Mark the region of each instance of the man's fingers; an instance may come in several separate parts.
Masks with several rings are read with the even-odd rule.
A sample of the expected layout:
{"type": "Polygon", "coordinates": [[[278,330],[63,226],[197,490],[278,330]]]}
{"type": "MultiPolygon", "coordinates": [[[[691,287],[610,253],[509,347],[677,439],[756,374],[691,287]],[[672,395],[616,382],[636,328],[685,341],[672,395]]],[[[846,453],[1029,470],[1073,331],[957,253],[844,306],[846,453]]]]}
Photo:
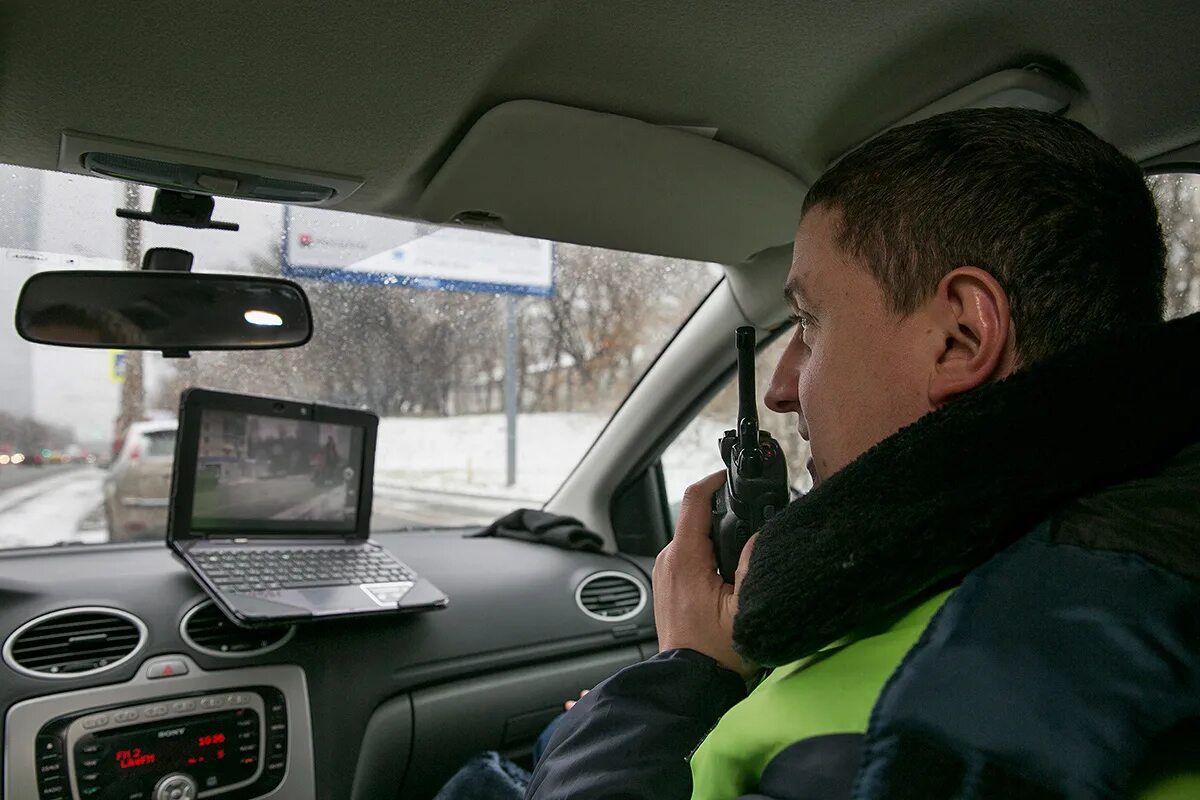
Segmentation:
{"type": "Polygon", "coordinates": [[[719,471],[711,474],[691,485],[685,491],[675,532],[675,540],[684,543],[703,541],[706,545],[711,525],[711,512],[712,496],[725,483],[725,471],[719,471]]]}
{"type": "MultiPolygon", "coordinates": [[[[567,700],[564,704],[564,709],[569,712],[573,706],[579,701],[575,700],[567,700]]],[[[581,699],[591,691],[586,689],[580,691],[579,695],[579,699],[581,699]]]]}

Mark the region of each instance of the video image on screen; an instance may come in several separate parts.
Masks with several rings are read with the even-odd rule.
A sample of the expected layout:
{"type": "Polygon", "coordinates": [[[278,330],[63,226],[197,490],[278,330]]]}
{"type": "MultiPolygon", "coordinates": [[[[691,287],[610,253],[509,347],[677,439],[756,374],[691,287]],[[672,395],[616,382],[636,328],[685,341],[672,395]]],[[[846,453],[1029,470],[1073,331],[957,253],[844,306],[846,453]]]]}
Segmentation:
{"type": "Polygon", "coordinates": [[[256,522],[279,524],[295,521],[336,523],[338,527],[354,524],[359,499],[362,438],[362,430],[348,426],[206,409],[201,417],[192,517],[194,527],[227,527],[256,522]]]}

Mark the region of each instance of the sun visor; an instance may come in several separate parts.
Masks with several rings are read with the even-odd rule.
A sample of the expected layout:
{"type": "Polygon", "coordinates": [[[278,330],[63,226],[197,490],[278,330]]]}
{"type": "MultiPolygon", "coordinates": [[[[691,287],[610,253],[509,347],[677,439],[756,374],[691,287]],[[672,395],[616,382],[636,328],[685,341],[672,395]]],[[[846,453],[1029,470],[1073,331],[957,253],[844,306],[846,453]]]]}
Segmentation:
{"type": "Polygon", "coordinates": [[[419,216],[429,221],[489,225],[517,234],[602,247],[731,264],[741,262],[762,249],[791,242],[807,188],[791,174],[755,156],[684,129],[654,125],[625,117],[524,99],[497,106],[478,120],[433,178],[418,203],[419,216]]]}
{"type": "Polygon", "coordinates": [[[792,262],[792,246],[788,244],[762,251],[746,261],[730,267],[726,272],[729,287],[746,321],[763,330],[772,330],[787,321],[790,310],[784,299],[783,291],[792,262]]]}

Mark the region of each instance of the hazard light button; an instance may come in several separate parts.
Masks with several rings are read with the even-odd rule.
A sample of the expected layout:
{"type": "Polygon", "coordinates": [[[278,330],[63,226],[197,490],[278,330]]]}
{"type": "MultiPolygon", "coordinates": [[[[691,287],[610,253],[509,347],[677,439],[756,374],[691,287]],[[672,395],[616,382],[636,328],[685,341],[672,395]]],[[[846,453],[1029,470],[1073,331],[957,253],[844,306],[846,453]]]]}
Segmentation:
{"type": "Polygon", "coordinates": [[[161,659],[150,663],[147,669],[147,678],[154,679],[171,677],[188,674],[188,665],[182,659],[161,659]]]}

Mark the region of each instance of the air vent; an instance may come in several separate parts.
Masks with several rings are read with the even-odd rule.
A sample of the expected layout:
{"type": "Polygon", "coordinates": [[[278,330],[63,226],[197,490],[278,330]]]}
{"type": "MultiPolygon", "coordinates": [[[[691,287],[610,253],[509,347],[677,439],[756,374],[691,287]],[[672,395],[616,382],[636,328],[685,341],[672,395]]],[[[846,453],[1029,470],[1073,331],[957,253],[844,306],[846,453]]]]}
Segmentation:
{"type": "Polygon", "coordinates": [[[282,626],[250,630],[236,625],[216,606],[210,601],[206,601],[190,609],[181,622],[181,634],[185,642],[195,650],[210,655],[224,657],[246,657],[258,655],[271,651],[283,645],[294,634],[295,626],[282,626]]]}
{"type": "Polygon", "coordinates": [[[3,656],[9,666],[24,674],[45,678],[77,678],[112,669],[132,658],[146,640],[146,627],[140,619],[119,609],[100,607],[81,607],[52,612],[31,620],[16,630],[5,642],[3,656]]]}
{"type": "Polygon", "coordinates": [[[591,617],[608,622],[616,622],[629,619],[637,615],[645,606],[647,599],[647,592],[641,582],[626,573],[609,571],[592,574],[583,580],[576,591],[576,600],[580,608],[591,617]]]}

